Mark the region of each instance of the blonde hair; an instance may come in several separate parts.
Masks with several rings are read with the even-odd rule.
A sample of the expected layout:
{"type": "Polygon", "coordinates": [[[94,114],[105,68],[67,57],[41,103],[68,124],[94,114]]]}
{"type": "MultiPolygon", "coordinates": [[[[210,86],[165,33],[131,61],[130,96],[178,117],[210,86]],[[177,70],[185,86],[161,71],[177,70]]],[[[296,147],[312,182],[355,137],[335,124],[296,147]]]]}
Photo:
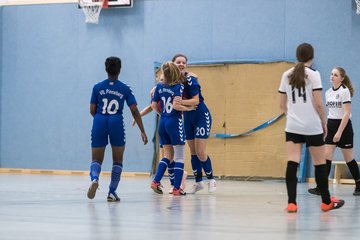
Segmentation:
{"type": "Polygon", "coordinates": [[[335,67],[334,69],[338,70],[340,74],[340,75],[343,79],[342,84],[343,84],[349,89],[351,97],[353,97],[354,93],[354,89],[350,80],[350,79],[346,73],[345,69],[344,69],[341,67],[335,67]]]}
{"type": "Polygon", "coordinates": [[[169,61],[162,64],[161,69],[162,72],[164,77],[164,83],[171,86],[184,82],[184,77],[181,73],[177,66],[173,62],[169,61]]]}

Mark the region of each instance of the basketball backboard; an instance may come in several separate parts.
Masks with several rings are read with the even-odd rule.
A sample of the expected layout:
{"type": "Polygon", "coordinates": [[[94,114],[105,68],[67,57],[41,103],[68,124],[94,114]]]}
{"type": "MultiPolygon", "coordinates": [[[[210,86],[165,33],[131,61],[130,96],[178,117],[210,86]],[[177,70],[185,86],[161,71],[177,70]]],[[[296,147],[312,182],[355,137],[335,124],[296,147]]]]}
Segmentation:
{"type": "Polygon", "coordinates": [[[123,8],[128,7],[130,8],[133,7],[133,1],[135,0],[108,0],[108,5],[109,9],[111,7],[119,7],[123,8]]]}

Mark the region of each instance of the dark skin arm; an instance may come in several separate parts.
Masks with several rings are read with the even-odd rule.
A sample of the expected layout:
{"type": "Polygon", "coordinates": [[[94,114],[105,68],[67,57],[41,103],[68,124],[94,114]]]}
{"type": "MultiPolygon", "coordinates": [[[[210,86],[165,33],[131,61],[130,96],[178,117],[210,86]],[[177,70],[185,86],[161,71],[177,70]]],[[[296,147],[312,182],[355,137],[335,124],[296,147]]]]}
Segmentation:
{"type": "Polygon", "coordinates": [[[147,144],[148,141],[147,136],[145,132],[141,116],[139,111],[137,107],[138,106],[134,104],[129,107],[133,117],[139,128],[141,132],[141,137],[144,144],[144,145],[147,144]]]}
{"type": "Polygon", "coordinates": [[[97,105],[95,104],[90,104],[90,113],[93,117],[96,113],[96,109],[97,105]]]}

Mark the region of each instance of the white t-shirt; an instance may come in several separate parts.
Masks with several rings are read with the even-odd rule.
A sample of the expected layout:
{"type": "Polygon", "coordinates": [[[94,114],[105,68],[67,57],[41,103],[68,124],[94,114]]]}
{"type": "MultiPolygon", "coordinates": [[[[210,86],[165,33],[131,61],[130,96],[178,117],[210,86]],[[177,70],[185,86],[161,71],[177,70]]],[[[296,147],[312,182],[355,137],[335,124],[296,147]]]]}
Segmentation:
{"type": "MultiPolygon", "coordinates": [[[[331,88],[327,90],[325,95],[326,101],[326,106],[328,109],[328,119],[342,119],[343,115],[344,115],[343,104],[347,103],[350,104],[351,102],[351,97],[349,89],[344,85],[342,84],[338,89],[331,88]]],[[[351,118],[351,113],[350,116],[351,118]]]]}
{"type": "Polygon", "coordinates": [[[319,72],[310,68],[305,67],[305,74],[307,77],[306,82],[305,89],[298,89],[293,87],[289,85],[289,74],[290,76],[295,68],[292,68],[283,73],[279,89],[279,93],[286,94],[287,96],[287,115],[286,126],[285,131],[287,132],[299,134],[304,135],[317,135],[323,133],[320,116],[318,114],[314,106],[313,101],[313,91],[321,91],[322,89],[321,77],[319,72]]]}

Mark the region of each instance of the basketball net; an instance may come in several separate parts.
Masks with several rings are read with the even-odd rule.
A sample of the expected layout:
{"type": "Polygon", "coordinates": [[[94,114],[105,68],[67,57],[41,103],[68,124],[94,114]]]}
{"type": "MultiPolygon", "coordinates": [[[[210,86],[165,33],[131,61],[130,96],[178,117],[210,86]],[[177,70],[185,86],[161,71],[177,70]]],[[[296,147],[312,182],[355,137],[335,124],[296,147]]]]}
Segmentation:
{"type": "Polygon", "coordinates": [[[99,20],[99,16],[102,9],[103,8],[108,8],[108,0],[79,0],[79,4],[85,15],[85,22],[87,23],[98,24],[99,20]]]}
{"type": "Polygon", "coordinates": [[[356,13],[358,15],[360,15],[360,0],[355,0],[356,4],[357,4],[357,8],[356,13]]]}

